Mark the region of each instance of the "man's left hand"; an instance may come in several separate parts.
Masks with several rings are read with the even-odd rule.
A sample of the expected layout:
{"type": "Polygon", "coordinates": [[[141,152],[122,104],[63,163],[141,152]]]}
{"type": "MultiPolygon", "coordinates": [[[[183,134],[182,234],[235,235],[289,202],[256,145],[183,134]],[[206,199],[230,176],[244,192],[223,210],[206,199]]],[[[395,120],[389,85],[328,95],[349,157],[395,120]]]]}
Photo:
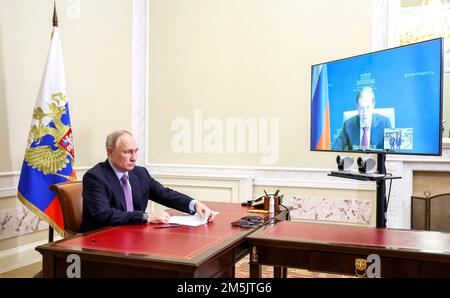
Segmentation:
{"type": "Polygon", "coordinates": [[[209,214],[208,222],[214,221],[213,220],[217,214],[217,212],[214,212],[209,209],[206,205],[199,201],[197,201],[195,205],[195,209],[198,214],[202,217],[205,215],[203,214],[209,214]]]}

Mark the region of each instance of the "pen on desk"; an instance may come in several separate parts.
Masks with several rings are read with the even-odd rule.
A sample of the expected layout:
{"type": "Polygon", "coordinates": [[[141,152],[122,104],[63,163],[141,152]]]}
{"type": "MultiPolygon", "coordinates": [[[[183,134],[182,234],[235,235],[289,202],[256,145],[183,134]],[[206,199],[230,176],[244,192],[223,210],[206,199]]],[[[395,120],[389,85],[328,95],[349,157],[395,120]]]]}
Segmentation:
{"type": "Polygon", "coordinates": [[[168,228],[181,227],[185,225],[177,224],[169,224],[167,225],[157,226],[153,227],[157,229],[162,228],[168,228]]]}
{"type": "Polygon", "coordinates": [[[248,212],[255,213],[268,213],[270,212],[266,210],[262,210],[250,209],[252,210],[248,210],[248,212]]]}

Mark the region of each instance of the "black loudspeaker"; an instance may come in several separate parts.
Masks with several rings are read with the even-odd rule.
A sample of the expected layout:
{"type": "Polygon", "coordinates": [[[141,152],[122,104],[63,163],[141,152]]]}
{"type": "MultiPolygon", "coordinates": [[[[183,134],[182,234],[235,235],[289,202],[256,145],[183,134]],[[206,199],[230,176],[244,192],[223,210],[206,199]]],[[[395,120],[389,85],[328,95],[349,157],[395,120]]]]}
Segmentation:
{"type": "Polygon", "coordinates": [[[370,157],[359,157],[357,161],[358,169],[359,172],[363,174],[371,174],[375,173],[376,165],[376,161],[374,158],[370,157]]]}
{"type": "Polygon", "coordinates": [[[260,216],[244,216],[246,217],[242,217],[241,220],[244,220],[249,221],[253,223],[262,223],[264,220],[264,218],[260,216]]]}
{"type": "Polygon", "coordinates": [[[349,156],[346,156],[338,155],[336,159],[337,165],[339,171],[351,171],[352,165],[354,161],[353,157],[349,156]]]}

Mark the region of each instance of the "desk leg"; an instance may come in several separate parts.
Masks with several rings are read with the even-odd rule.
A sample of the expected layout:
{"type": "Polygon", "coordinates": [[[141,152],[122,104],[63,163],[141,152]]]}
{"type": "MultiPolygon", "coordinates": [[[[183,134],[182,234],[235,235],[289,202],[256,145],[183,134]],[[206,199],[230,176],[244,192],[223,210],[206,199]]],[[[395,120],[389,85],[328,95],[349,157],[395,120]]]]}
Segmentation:
{"type": "Polygon", "coordinates": [[[262,276],[262,274],[261,265],[252,263],[250,263],[250,278],[261,278],[262,276]]]}
{"type": "Polygon", "coordinates": [[[54,278],[55,276],[55,272],[54,268],[55,264],[54,262],[55,256],[52,254],[46,254],[44,255],[43,256],[43,262],[42,277],[47,278],[54,278]]]}
{"type": "Polygon", "coordinates": [[[287,276],[287,267],[275,266],[274,267],[274,278],[286,278],[287,276]]]}

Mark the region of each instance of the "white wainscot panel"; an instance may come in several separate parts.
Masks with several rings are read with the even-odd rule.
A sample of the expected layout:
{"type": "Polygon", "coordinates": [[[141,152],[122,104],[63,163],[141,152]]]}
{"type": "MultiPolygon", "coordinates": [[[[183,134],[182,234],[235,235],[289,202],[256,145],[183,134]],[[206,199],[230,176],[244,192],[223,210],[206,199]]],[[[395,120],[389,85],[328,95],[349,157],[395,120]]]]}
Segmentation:
{"type": "Polygon", "coordinates": [[[371,217],[372,201],[368,199],[332,198],[328,197],[305,197],[288,196],[284,199],[284,203],[290,210],[291,220],[301,220],[334,223],[339,223],[365,225],[369,225],[371,222],[371,217]]]}
{"type": "MultiPolygon", "coordinates": [[[[151,173],[152,177],[165,186],[190,196],[195,199],[206,202],[232,202],[236,203],[246,201],[252,199],[253,191],[253,178],[249,176],[220,176],[198,175],[175,174],[155,173],[151,173]]],[[[152,202],[149,206],[150,210],[157,210],[166,209],[166,207],[160,205],[152,202]]]]}
{"type": "Polygon", "coordinates": [[[48,226],[44,221],[40,220],[37,216],[24,206],[19,203],[16,208],[6,209],[0,210],[0,240],[15,237],[26,234],[49,228],[48,226]]]}

